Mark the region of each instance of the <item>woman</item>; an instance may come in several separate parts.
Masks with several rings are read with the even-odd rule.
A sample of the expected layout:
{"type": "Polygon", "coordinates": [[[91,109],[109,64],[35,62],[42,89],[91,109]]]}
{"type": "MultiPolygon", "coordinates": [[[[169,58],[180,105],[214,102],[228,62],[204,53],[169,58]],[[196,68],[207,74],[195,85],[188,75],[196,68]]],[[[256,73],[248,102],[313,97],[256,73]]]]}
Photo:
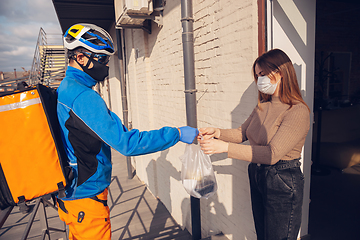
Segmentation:
{"type": "Polygon", "coordinates": [[[277,48],[266,52],[255,60],[252,69],[259,92],[258,103],[247,120],[237,129],[202,128],[199,130],[204,140],[199,139],[203,152],[208,154],[228,152],[228,157],[250,162],[248,169],[250,184],[252,208],[256,231],[258,239],[274,240],[287,239],[296,239],[300,228],[303,197],[304,178],[300,168],[300,161],[301,153],[310,125],[309,109],[303,99],[298,85],[295,71],[291,61],[285,53],[277,48]],[[250,145],[238,144],[249,140],[250,145]]]}

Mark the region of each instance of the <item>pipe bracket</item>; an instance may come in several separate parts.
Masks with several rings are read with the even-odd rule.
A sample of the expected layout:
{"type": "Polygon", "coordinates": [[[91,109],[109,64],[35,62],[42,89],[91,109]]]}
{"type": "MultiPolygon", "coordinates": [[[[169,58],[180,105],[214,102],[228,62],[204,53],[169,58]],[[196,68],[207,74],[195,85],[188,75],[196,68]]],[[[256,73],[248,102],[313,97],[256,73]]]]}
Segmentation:
{"type": "Polygon", "coordinates": [[[189,21],[194,22],[194,18],[190,17],[183,17],[185,18],[181,18],[181,22],[185,21],[189,21]]]}
{"type": "Polygon", "coordinates": [[[185,90],[184,93],[193,93],[197,92],[197,89],[187,89],[189,90],[185,90]]]}

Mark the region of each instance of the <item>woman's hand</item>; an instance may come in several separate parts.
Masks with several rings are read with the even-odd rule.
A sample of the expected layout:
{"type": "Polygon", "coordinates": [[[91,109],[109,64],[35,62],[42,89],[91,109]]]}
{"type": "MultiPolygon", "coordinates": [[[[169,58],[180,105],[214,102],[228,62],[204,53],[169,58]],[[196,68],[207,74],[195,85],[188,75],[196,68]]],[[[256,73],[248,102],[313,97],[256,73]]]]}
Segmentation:
{"type": "Polygon", "coordinates": [[[205,140],[200,140],[199,141],[201,148],[205,154],[209,154],[220,153],[228,152],[228,149],[229,143],[220,140],[214,139],[209,139],[205,140]]]}
{"type": "Polygon", "coordinates": [[[203,136],[203,140],[207,140],[213,138],[219,138],[220,136],[220,129],[211,127],[206,127],[208,128],[200,128],[199,131],[200,132],[198,136],[198,140],[200,141],[203,136]]]}

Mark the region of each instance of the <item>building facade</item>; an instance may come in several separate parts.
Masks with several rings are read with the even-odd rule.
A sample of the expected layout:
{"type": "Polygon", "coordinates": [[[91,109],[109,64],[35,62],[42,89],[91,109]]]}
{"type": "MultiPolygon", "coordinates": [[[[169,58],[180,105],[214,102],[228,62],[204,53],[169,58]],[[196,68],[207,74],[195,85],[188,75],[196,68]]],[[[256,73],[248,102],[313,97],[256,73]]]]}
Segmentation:
{"type": "MultiPolygon", "coordinates": [[[[223,128],[237,128],[245,121],[257,103],[257,89],[254,83],[251,68],[254,61],[258,56],[263,43],[266,49],[279,48],[288,53],[296,68],[304,98],[311,108],[313,97],[313,69],[315,5],[310,1],[268,1],[246,0],[242,1],[210,0],[194,0],[193,5],[195,72],[197,108],[197,124],[199,128],[211,126],[223,128]],[[263,27],[263,39],[259,38],[259,28],[263,27]],[[260,19],[266,23],[261,27],[260,19]],[[293,35],[287,35],[288,31],[293,31],[293,35]]],[[[125,28],[121,30],[121,35],[117,35],[114,28],[111,33],[115,40],[120,36],[123,49],[122,54],[127,97],[128,119],[130,126],[141,130],[157,129],[163,126],[186,126],[186,116],[181,15],[181,0],[168,0],[163,10],[162,25],[152,22],[151,34],[141,29],[125,28]]],[[[200,199],[202,238],[222,232],[230,239],[256,239],[251,210],[250,196],[246,162],[228,158],[225,154],[211,156],[218,184],[218,192],[208,199],[200,199]]],[[[182,164],[179,158],[184,152],[185,144],[180,143],[168,150],[148,155],[131,158],[136,174],[148,187],[151,192],[162,201],[176,221],[191,232],[191,213],[189,196],[183,188],[180,177],[182,164]]],[[[112,111],[123,117],[119,65],[119,59],[116,54],[110,65],[110,79],[100,86],[100,91],[112,111]]],[[[311,130],[303,154],[303,168],[306,178],[303,225],[300,236],[307,234],[311,157],[311,130]]]]}

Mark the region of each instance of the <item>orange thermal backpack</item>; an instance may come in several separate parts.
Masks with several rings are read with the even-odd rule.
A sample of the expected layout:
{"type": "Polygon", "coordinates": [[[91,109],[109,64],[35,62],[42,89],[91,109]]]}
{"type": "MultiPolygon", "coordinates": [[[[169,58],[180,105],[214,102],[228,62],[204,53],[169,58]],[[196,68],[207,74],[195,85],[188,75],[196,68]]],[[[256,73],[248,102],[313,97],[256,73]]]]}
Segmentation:
{"type": "Polygon", "coordinates": [[[60,197],[64,197],[66,185],[70,184],[72,174],[62,142],[57,115],[57,94],[55,89],[39,84],[34,87],[30,87],[24,90],[11,92],[0,96],[0,124],[1,128],[0,135],[0,208],[4,209],[10,206],[20,205],[20,210],[26,208],[26,202],[33,199],[48,194],[58,193],[60,197]]]}

